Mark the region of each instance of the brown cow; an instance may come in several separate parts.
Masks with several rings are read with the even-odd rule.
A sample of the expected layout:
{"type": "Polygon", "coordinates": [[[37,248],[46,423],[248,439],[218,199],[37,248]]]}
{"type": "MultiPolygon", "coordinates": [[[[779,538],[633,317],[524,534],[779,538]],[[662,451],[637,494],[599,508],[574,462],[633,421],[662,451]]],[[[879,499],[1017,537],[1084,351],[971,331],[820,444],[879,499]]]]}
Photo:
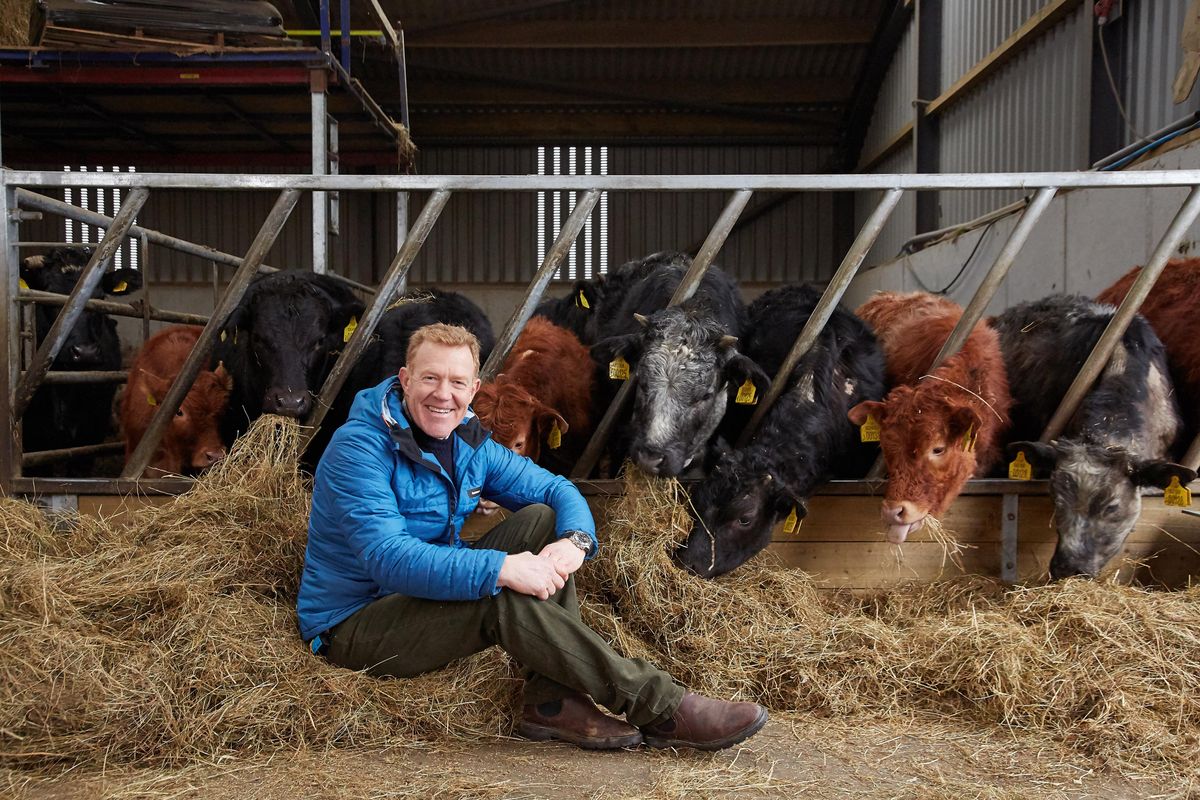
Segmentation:
{"type": "MultiPolygon", "coordinates": [[[[1180,406],[1192,436],[1200,429],[1200,338],[1197,334],[1197,319],[1200,315],[1200,259],[1182,259],[1169,261],[1141,308],[1140,313],[1148,320],[1165,347],[1172,379],[1178,393],[1180,406]]],[[[1098,302],[1116,306],[1123,301],[1136,277],[1141,273],[1141,267],[1135,267],[1097,297],[1098,302]]]]}
{"type": "Polygon", "coordinates": [[[595,371],[589,351],[573,333],[538,316],[530,319],[515,344],[495,381],[481,387],[474,400],[473,406],[482,423],[492,431],[497,442],[550,468],[565,469],[571,465],[565,462],[568,454],[574,454],[591,434],[591,403],[595,371]],[[562,442],[552,457],[547,443],[556,424],[562,442]]]}
{"type": "MultiPolygon", "coordinates": [[[[219,429],[219,420],[227,407],[233,380],[221,364],[214,370],[202,370],[163,435],[158,449],[142,476],[197,473],[224,458],[225,452],[219,429]]],[[[127,461],[145,433],[156,409],[174,381],[188,355],[194,347],[202,330],[200,326],[178,325],[165,328],[147,340],[130,369],[128,383],[121,402],[121,427],[126,446],[127,461]]]]}
{"type": "Polygon", "coordinates": [[[882,402],[865,401],[850,409],[849,418],[861,426],[871,414],[881,426],[880,442],[889,477],[882,508],[888,541],[899,544],[929,516],[940,517],[972,475],[984,475],[1000,457],[1003,431],[1008,427],[1011,400],[998,337],[986,323],[978,323],[961,350],[932,372],[928,369],[963,312],[961,308],[949,300],[924,293],[901,294],[884,292],[875,295],[855,313],[873,327],[886,355],[888,380],[894,387],[882,402]]]}

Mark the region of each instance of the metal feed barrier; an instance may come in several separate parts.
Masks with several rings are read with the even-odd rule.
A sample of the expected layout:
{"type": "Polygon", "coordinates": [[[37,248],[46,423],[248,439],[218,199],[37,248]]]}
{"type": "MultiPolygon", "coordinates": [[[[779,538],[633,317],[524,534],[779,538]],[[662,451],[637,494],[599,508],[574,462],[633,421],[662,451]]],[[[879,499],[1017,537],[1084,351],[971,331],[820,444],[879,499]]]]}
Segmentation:
{"type": "MultiPolygon", "coordinates": [[[[787,383],[788,375],[818,337],[904,193],[921,190],[1023,189],[1035,193],[932,366],[956,353],[980,318],[1038,221],[1059,191],[1086,188],[1186,187],[1191,190],[1135,283],[1090,355],[1041,438],[1045,442],[1059,434],[1108,361],[1112,351],[1200,211],[1200,171],[1071,172],[916,175],[575,176],[328,176],[53,172],[0,170],[3,229],[0,242],[8,268],[0,287],[0,316],[7,343],[7,369],[0,371],[0,406],[12,434],[0,441],[0,485],[6,493],[70,494],[181,491],[189,482],[179,479],[139,480],[166,427],[207,358],[217,336],[257,272],[273,270],[262,262],[304,192],[432,192],[377,288],[352,285],[374,296],[326,381],[304,425],[317,428],[387,308],[399,292],[416,257],[453,192],[579,192],[578,201],[504,329],[482,372],[485,379],[495,375],[603,192],[728,191],[730,197],[669,304],[683,303],[693,294],[755,191],[810,192],[882,190],[884,195],[859,232],[769,389],[764,393],[739,443],[748,443],[787,383]],[[86,448],[22,455],[19,422],[38,386],[48,381],[123,380],[123,373],[51,373],[49,367],[85,307],[129,316],[204,324],[204,331],[119,479],[37,479],[22,477],[22,466],[85,453],[86,448]],[[87,299],[101,278],[105,262],[127,235],[237,269],[210,318],[152,309],[148,302],[127,304],[87,299]],[[279,191],[279,197],[244,257],[227,254],[131,224],[137,211],[153,189],[279,191]],[[108,230],[69,297],[18,290],[19,224],[24,211],[55,212],[108,230]],[[114,219],[46,197],[37,190],[68,188],[119,187],[130,193],[114,219]],[[31,302],[63,305],[55,326],[21,371],[20,306],[31,302]]],[[[1045,492],[1044,486],[1010,481],[974,481],[974,491],[1003,494],[1003,578],[1016,578],[1017,495],[1045,492]]],[[[632,392],[632,380],[627,380],[602,418],[571,476],[578,481],[588,478],[632,392]]],[[[837,481],[825,493],[862,493],[878,486],[877,482],[837,481]]],[[[1200,468],[1200,436],[1185,455],[1185,465],[1200,468]]],[[[879,463],[872,478],[883,477],[879,463]]]]}

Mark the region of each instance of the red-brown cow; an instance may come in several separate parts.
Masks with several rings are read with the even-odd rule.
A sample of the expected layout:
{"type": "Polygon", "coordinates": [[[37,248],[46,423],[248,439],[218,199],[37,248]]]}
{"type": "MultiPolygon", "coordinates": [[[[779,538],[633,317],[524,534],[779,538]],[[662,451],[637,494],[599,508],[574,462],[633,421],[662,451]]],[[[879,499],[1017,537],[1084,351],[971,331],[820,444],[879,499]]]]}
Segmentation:
{"type": "MultiPolygon", "coordinates": [[[[1180,406],[1192,436],[1200,429],[1200,338],[1197,334],[1197,319],[1200,315],[1200,258],[1169,261],[1139,311],[1148,320],[1165,347],[1172,379],[1179,396],[1180,406]]],[[[1134,280],[1141,273],[1141,267],[1135,267],[1097,297],[1098,302],[1116,306],[1124,300],[1134,280]]]]}
{"type": "Polygon", "coordinates": [[[895,386],[882,402],[864,401],[848,411],[851,421],[862,426],[870,414],[881,427],[880,442],[889,477],[882,508],[888,541],[898,544],[922,525],[926,516],[940,517],[972,475],[984,475],[1001,456],[1001,435],[1009,424],[1010,394],[997,334],[985,322],[977,325],[960,351],[930,373],[929,368],[963,311],[950,300],[923,293],[879,293],[858,309],[856,314],[873,327],[885,351],[889,384],[895,386]]]}
{"type": "Polygon", "coordinates": [[[594,382],[594,366],[589,352],[573,333],[538,316],[530,319],[516,342],[496,380],[481,387],[474,400],[473,406],[482,423],[492,431],[496,441],[552,469],[565,469],[571,465],[564,460],[586,442],[591,432],[591,400],[594,382]],[[552,458],[547,443],[552,436],[562,438],[552,458]],[[552,433],[556,425],[559,434],[552,433]]]}
{"type": "MultiPolygon", "coordinates": [[[[224,458],[225,452],[219,429],[219,421],[228,404],[233,379],[220,363],[215,370],[202,370],[161,439],[159,447],[143,475],[148,476],[197,473],[224,458]]],[[[202,330],[200,326],[177,325],[165,328],[148,339],[130,369],[128,383],[121,402],[121,424],[128,460],[146,432],[155,411],[177,376],[185,360],[194,347],[202,330]]]]}

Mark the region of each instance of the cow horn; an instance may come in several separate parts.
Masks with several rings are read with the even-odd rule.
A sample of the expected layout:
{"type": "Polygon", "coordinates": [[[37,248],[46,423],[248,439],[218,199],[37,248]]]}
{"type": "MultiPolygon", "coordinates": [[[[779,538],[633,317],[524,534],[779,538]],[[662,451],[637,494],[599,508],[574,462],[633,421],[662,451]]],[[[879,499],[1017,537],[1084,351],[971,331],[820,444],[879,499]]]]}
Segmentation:
{"type": "Polygon", "coordinates": [[[765,476],[765,482],[771,482],[773,479],[773,474],[772,474],[768,472],[765,476]]]}
{"type": "Polygon", "coordinates": [[[649,321],[647,317],[639,313],[635,313],[633,316],[636,321],[643,327],[649,327],[649,321]]]}
{"type": "Polygon", "coordinates": [[[733,347],[738,341],[738,337],[726,334],[721,337],[718,343],[722,349],[728,349],[733,347]]]}

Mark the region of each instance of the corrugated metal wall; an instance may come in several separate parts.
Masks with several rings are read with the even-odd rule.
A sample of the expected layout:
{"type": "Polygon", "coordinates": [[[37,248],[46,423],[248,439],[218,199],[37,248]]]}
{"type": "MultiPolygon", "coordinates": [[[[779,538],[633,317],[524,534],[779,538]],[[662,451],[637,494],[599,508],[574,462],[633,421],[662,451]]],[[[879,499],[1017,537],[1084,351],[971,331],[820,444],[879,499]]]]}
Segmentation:
{"type": "MultiPolygon", "coordinates": [[[[1190,113],[1200,110],[1200,91],[1195,89],[1184,103],[1174,105],[1172,87],[1181,59],[1179,39],[1190,0],[1126,0],[1125,16],[1127,57],[1125,63],[1126,110],[1139,137],[1152,133],[1190,113]]],[[[1127,130],[1125,143],[1133,142],[1134,136],[1127,130]]],[[[1114,74],[1119,68],[1113,65],[1114,74]]]]}
{"type": "MultiPolygon", "coordinates": [[[[916,194],[907,191],[897,205],[866,258],[865,264],[875,264],[890,260],[896,256],[900,249],[916,232],[916,194]]],[[[913,172],[913,160],[911,148],[904,148],[881,162],[873,172],[881,174],[900,174],[913,172]]],[[[882,198],[883,192],[860,192],[855,194],[855,217],[859,226],[863,224],[882,198]]]]}
{"type": "Polygon", "coordinates": [[[942,89],[947,88],[999,45],[1037,11],[1046,4],[1046,0],[952,0],[943,4],[943,31],[950,35],[943,36],[941,63],[942,89]]]}
{"type": "MultiPolygon", "coordinates": [[[[950,107],[940,118],[940,168],[942,172],[1037,171],[1086,169],[1088,165],[1092,16],[1089,4],[1082,4],[1069,16],[1033,41],[991,78],[950,107]]],[[[1020,191],[981,191],[940,193],[940,227],[969,220],[1021,197],[1020,191]]],[[[993,48],[1018,26],[1006,15],[995,15],[1002,28],[992,36],[981,36],[979,47],[994,39],[993,48]]],[[[963,63],[962,70],[943,75],[943,88],[949,88],[972,64],[963,63]]],[[[1011,4],[1017,6],[1040,5],[1023,1],[1011,4]]]]}
{"type": "MultiPolygon", "coordinates": [[[[911,19],[882,82],[875,108],[864,140],[863,151],[864,157],[870,158],[881,150],[904,126],[914,121],[913,100],[916,96],[916,25],[911,19]]],[[[877,168],[871,172],[881,171],[877,168]]]]}

